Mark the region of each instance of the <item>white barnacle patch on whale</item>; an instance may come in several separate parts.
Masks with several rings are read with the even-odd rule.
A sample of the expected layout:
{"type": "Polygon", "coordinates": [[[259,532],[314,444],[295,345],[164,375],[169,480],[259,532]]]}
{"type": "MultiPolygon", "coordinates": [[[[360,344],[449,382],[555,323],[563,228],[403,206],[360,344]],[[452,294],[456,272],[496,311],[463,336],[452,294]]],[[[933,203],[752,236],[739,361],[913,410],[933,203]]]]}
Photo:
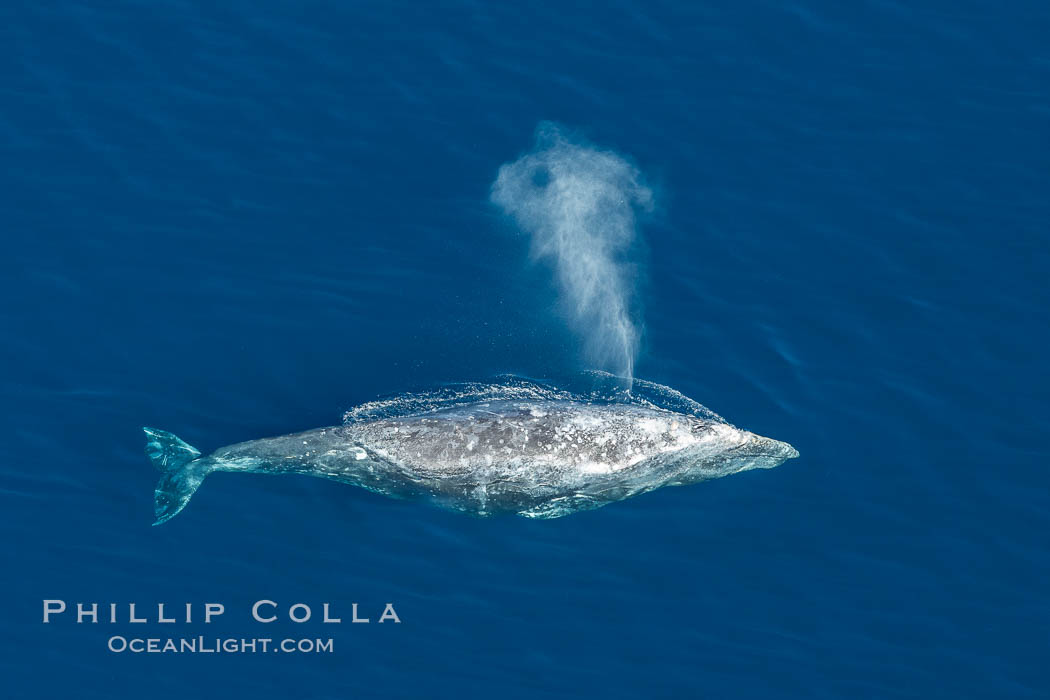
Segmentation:
{"type": "Polygon", "coordinates": [[[589,462],[581,463],[580,468],[581,472],[588,474],[610,474],[613,470],[609,464],[597,462],[589,462]]]}

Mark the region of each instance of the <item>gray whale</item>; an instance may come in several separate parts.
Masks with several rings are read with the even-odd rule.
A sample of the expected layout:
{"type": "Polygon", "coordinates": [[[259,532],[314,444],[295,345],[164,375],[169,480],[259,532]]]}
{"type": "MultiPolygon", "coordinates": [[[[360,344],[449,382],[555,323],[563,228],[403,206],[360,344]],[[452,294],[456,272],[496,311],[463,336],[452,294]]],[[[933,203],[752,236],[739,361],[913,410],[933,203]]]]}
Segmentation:
{"type": "Polygon", "coordinates": [[[526,397],[469,402],[408,415],[381,417],[289,435],[250,441],[223,447],[206,456],[168,432],[145,427],[147,456],[162,473],[155,492],[155,525],[169,520],[184,508],[207,475],[214,471],[311,475],[330,479],[396,498],[427,500],[442,507],[479,516],[510,512],[532,518],[554,518],[601,506],[665,486],[690,484],[751,469],[775,467],[799,454],[791,445],[733,427],[715,415],[691,415],[648,405],[597,403],[566,398],[526,397]]]}

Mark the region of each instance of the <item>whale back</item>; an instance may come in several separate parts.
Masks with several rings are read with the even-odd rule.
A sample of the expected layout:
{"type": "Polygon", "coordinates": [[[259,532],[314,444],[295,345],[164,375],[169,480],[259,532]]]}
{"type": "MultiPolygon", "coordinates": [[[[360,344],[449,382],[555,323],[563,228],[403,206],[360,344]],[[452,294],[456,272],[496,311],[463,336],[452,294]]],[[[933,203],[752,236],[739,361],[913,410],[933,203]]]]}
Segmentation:
{"type": "Polygon", "coordinates": [[[625,404],[593,404],[566,400],[544,401],[500,400],[449,408],[424,414],[382,419],[351,427],[357,440],[383,458],[421,472],[448,475],[473,473],[496,467],[508,474],[520,469],[534,475],[573,471],[583,474],[610,474],[634,467],[656,456],[679,452],[711,441],[716,433],[738,433],[742,443],[744,433],[723,424],[667,411],[625,404]]]}

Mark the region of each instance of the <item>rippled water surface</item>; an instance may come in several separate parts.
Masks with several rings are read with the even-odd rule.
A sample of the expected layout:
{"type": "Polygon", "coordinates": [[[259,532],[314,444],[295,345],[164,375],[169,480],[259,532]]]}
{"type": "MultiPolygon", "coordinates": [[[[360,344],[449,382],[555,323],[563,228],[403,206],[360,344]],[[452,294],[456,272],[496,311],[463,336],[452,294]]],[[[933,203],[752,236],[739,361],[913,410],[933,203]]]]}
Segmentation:
{"type": "Polygon", "coordinates": [[[210,697],[1045,697],[1050,614],[1047,375],[1050,190],[1050,10],[1040,2],[896,2],[304,3],[162,1],[7,3],[0,10],[0,209],[3,213],[0,486],[4,695],[17,698],[210,697]],[[544,119],[619,154],[644,174],[653,199],[631,257],[640,336],[635,375],[673,387],[745,429],[791,442],[803,456],[779,467],[651,494],[558,520],[473,519],[312,478],[214,474],[177,519],[151,529],[154,473],[143,453],[143,424],[169,430],[201,449],[339,423],[345,412],[388,393],[509,373],[542,378],[580,370],[588,354],[544,259],[530,264],[530,245],[489,197],[499,167],[525,154],[544,119]],[[105,643],[112,636],[333,637],[334,654],[110,654],[105,643]],[[212,624],[40,623],[42,599],[102,603],[224,603],[228,612],[212,624]],[[289,623],[283,611],[292,603],[332,604],[344,624],[289,623]],[[278,601],[283,620],[260,626],[248,614],[256,599],[278,601]],[[393,602],[402,624],[376,624],[385,603],[393,602]],[[372,624],[350,624],[352,602],[372,624]]]}

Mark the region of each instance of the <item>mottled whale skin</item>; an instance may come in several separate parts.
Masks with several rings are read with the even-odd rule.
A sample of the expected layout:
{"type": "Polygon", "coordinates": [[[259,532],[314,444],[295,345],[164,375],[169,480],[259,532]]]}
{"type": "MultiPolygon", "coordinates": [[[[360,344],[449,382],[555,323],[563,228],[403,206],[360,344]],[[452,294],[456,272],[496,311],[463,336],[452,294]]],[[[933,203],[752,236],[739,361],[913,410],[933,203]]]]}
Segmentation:
{"type": "Polygon", "coordinates": [[[205,456],[170,433],[146,427],[148,456],[163,473],[155,493],[155,525],[167,521],[182,509],[208,473],[218,471],[311,475],[328,478],[392,497],[429,500],[445,508],[480,516],[511,512],[531,518],[553,518],[601,506],[665,486],[689,484],[752,469],[774,467],[799,454],[792,446],[716,421],[656,408],[627,404],[598,404],[569,400],[498,400],[451,407],[416,415],[380,419],[229,445],[205,456]]]}

